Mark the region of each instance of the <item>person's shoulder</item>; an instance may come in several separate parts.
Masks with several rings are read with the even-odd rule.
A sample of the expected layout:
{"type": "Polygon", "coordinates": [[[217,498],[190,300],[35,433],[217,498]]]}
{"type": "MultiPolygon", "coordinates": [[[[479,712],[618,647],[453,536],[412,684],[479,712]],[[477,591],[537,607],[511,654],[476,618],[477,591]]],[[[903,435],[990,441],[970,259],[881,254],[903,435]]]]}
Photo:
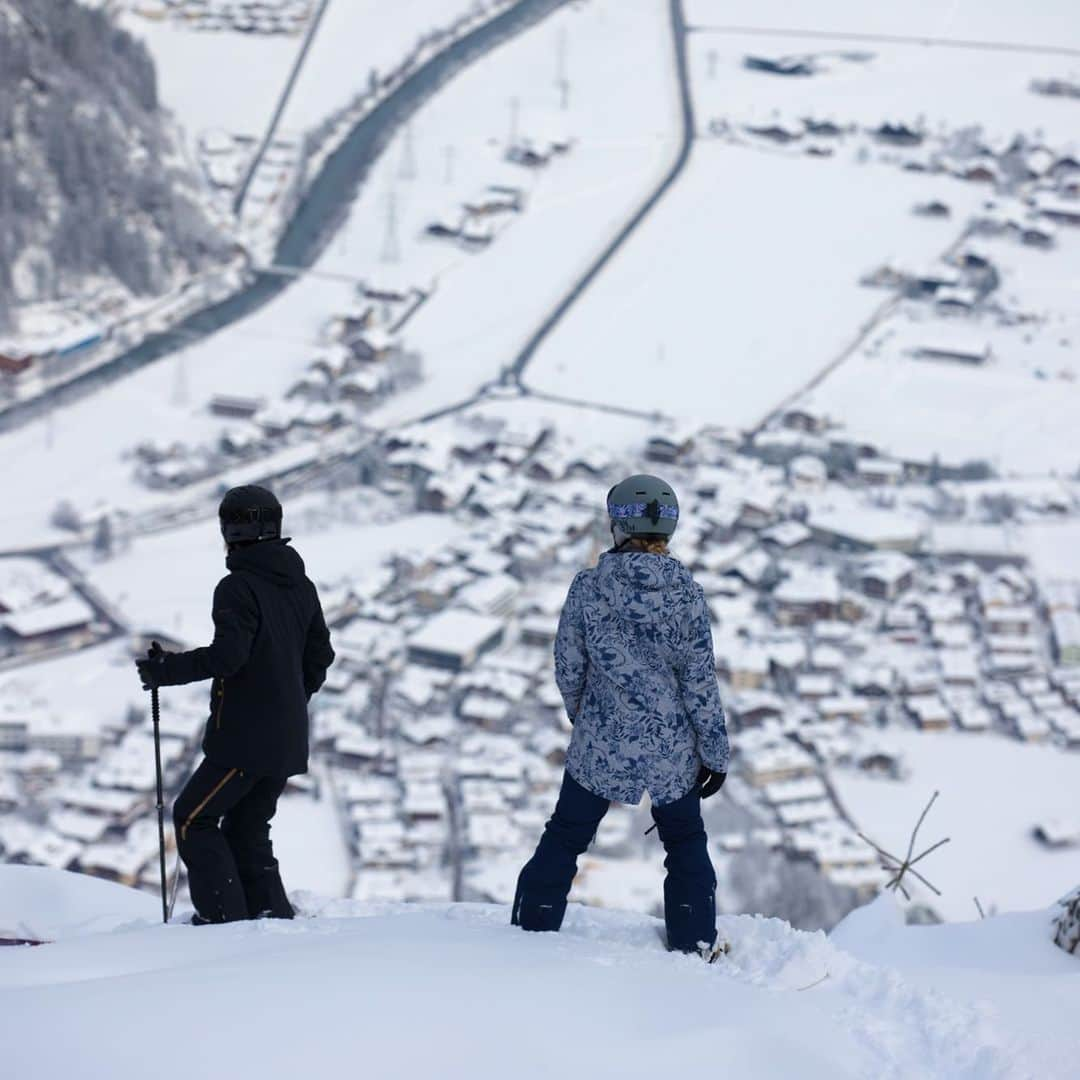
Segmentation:
{"type": "Polygon", "coordinates": [[[576,573],[571,583],[569,591],[571,593],[579,592],[590,586],[597,572],[595,567],[589,567],[581,570],[576,573]]]}
{"type": "Polygon", "coordinates": [[[215,604],[223,600],[244,600],[252,595],[252,588],[242,571],[231,570],[220,579],[214,591],[215,604]]]}
{"type": "Polygon", "coordinates": [[[673,559],[677,567],[677,580],[684,599],[688,604],[694,606],[705,603],[705,595],[703,587],[695,580],[691,571],[683,563],[673,559]]]}

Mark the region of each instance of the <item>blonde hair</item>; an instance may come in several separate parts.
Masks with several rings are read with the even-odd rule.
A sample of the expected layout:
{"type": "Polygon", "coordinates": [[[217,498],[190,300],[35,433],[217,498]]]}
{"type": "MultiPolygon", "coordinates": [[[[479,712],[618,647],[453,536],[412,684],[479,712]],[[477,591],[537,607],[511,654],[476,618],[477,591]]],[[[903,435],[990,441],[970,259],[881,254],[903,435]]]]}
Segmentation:
{"type": "Polygon", "coordinates": [[[626,550],[636,551],[658,555],[668,555],[670,554],[667,540],[662,538],[655,539],[637,538],[630,541],[626,546],[626,550]]]}

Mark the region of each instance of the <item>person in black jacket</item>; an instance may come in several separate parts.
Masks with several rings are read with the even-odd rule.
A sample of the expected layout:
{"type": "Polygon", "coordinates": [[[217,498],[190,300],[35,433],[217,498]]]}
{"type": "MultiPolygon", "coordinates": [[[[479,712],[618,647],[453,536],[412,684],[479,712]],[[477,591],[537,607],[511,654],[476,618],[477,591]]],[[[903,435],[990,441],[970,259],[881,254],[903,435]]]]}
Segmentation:
{"type": "Polygon", "coordinates": [[[210,713],[202,746],[205,757],[175,802],[173,816],[179,853],[187,868],[197,922],[224,922],[263,916],[293,918],[270,841],[270,822],[288,777],[306,772],[308,765],[308,700],[322,685],[334,655],[316,588],[306,575],[302,558],[281,535],[282,509],[277,499],[266,489],[248,485],[227,492],[219,511],[229,573],[216,587],[213,600],[214,639],[209,646],[175,654],[153,649],[149,658],[136,663],[145,688],[212,680],[210,713]]]}

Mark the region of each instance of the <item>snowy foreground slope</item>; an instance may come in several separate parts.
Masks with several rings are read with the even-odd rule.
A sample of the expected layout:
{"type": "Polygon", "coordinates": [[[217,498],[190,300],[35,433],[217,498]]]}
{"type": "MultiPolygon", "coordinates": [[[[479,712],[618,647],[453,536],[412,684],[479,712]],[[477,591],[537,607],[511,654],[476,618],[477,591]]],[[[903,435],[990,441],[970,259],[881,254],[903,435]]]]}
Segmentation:
{"type": "Polygon", "coordinates": [[[0,951],[0,1035],[7,1077],[143,1078],[200,1075],[426,1077],[655,1076],[704,1066],[732,1077],[1062,1077],[1074,1074],[1079,1042],[1069,1019],[1080,1005],[1080,963],[1049,944],[1046,912],[1002,917],[975,924],[905,929],[887,898],[854,913],[832,935],[799,933],[779,921],[743,916],[721,918],[732,955],[712,967],[664,952],[659,921],[573,907],[562,935],[527,935],[511,929],[502,907],[379,905],[302,898],[310,918],[206,928],[154,925],[155,899],[98,881],[36,868],[0,867],[0,929],[38,927],[57,938],[53,945],[0,951]]]}

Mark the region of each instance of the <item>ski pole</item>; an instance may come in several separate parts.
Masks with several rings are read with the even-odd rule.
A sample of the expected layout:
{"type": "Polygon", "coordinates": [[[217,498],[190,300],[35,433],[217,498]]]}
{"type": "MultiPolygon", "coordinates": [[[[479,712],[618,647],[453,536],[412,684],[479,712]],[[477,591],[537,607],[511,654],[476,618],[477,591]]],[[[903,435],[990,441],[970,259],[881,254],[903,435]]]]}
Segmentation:
{"type": "Polygon", "coordinates": [[[158,824],[160,879],[163,923],[167,924],[169,919],[166,877],[163,787],[160,742],[160,719],[159,690],[155,685],[151,690],[151,706],[154,740],[156,775],[156,804],[158,824]]]}
{"type": "Polygon", "coordinates": [[[178,850],[174,862],[174,868],[169,891],[169,896],[166,921],[170,921],[173,915],[178,891],[179,881],[181,873],[181,864],[178,850]]]}

